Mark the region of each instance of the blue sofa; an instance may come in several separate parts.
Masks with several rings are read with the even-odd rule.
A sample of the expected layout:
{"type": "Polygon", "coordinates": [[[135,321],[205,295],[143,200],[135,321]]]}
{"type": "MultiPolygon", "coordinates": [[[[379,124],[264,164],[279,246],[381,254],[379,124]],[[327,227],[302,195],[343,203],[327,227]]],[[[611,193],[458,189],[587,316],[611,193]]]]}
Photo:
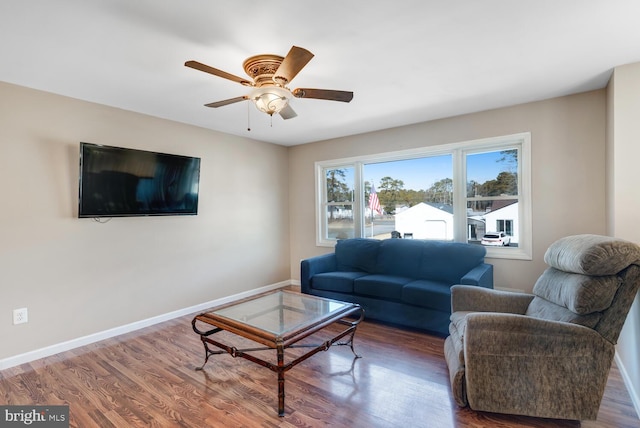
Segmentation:
{"type": "Polygon", "coordinates": [[[483,262],[487,251],[482,246],[463,243],[400,239],[377,240],[373,239],[356,238],[337,241],[334,253],[309,258],[301,261],[301,291],[308,294],[361,304],[367,318],[425,330],[443,336],[448,335],[451,311],[451,285],[462,284],[493,288],[493,266],[483,262]]]}

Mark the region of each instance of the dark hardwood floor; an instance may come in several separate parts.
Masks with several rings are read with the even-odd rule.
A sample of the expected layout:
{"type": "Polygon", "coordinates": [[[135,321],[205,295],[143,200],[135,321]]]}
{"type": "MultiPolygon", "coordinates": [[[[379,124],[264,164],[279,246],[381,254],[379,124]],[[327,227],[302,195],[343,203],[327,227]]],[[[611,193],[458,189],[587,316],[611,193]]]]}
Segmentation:
{"type": "Polygon", "coordinates": [[[354,345],[363,358],[355,359],[348,347],[334,347],[326,352],[321,352],[286,373],[285,417],[277,417],[277,386],[275,373],[254,363],[225,354],[212,357],[202,372],[194,369],[204,361],[204,351],[198,336],[191,329],[191,316],[187,316],[0,372],[0,400],[1,404],[40,405],[68,404],[70,408],[70,425],[76,427],[363,427],[637,427],[640,423],[617,368],[613,367],[597,421],[564,421],[481,413],[456,407],[451,398],[447,368],[443,356],[443,339],[421,333],[365,321],[358,328],[354,345]]]}

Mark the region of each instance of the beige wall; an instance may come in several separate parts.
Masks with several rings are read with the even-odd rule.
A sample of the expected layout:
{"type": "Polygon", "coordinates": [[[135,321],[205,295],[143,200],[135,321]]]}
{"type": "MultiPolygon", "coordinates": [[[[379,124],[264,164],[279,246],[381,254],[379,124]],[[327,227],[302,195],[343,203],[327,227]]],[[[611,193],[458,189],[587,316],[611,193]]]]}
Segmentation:
{"type": "Polygon", "coordinates": [[[1,192],[0,229],[0,360],[51,345],[289,279],[288,156],[286,147],[259,142],[11,85],[0,82],[0,186],[1,192]],[[197,216],[115,218],[105,224],[77,218],[79,141],[195,156],[202,158],[199,211],[197,216]],[[12,326],[12,310],[21,306],[29,309],[29,323],[12,326]]]}
{"type": "MultiPolygon", "coordinates": [[[[640,243],[640,224],[637,219],[640,208],[640,195],[638,167],[640,156],[640,122],[637,117],[640,110],[640,63],[616,67],[608,88],[607,121],[607,148],[608,230],[609,234],[640,243]]],[[[640,412],[640,297],[636,297],[620,337],[617,349],[619,360],[627,377],[627,383],[631,384],[630,391],[640,412]]]]}
{"type": "Polygon", "coordinates": [[[315,247],[315,214],[314,161],[379,153],[412,148],[465,141],[530,131],[532,136],[533,261],[488,259],[495,267],[495,286],[530,291],[535,281],[544,269],[543,254],[550,243],[562,236],[579,233],[606,233],[605,188],[605,120],[606,94],[604,89],[581,94],[472,114],[344,138],[292,147],[290,151],[291,274],[292,278],[299,279],[299,261],[307,257],[329,252],[331,248],[315,247]]]}

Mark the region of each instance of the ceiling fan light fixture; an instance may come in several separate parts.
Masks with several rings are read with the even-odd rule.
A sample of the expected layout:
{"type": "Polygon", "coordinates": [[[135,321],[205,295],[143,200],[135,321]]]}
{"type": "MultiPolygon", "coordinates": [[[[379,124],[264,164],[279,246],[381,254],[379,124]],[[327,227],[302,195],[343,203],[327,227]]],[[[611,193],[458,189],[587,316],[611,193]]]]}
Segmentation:
{"type": "Polygon", "coordinates": [[[347,91],[307,88],[299,88],[291,91],[287,86],[314,56],[311,52],[301,47],[293,46],[285,57],[271,54],[262,54],[253,56],[246,59],[243,64],[243,68],[252,81],[209,66],[193,60],[185,61],[185,66],[254,88],[249,94],[211,103],[205,104],[206,107],[216,108],[247,100],[251,100],[259,111],[266,113],[271,117],[276,113],[285,120],[297,117],[296,113],[289,104],[292,97],[345,102],[350,102],[353,97],[353,92],[347,91]]]}
{"type": "Polygon", "coordinates": [[[250,98],[254,103],[257,109],[270,115],[277,114],[288,105],[291,95],[290,91],[286,90],[286,89],[274,86],[270,86],[268,87],[263,87],[255,89],[250,95],[250,98]]]}

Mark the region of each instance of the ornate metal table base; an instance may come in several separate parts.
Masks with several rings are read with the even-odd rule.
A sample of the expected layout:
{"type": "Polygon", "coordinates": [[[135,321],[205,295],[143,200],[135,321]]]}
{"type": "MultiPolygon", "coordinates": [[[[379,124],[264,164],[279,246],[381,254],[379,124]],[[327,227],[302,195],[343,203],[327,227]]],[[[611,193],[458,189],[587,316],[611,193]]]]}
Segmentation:
{"type": "Polygon", "coordinates": [[[334,345],[350,347],[356,359],[361,357],[354,350],[354,336],[358,325],[364,317],[364,310],[358,305],[281,291],[256,298],[256,305],[250,308],[252,312],[258,306],[260,310],[247,315],[247,307],[236,307],[253,301],[227,305],[212,311],[197,315],[192,321],[193,329],[200,337],[205,349],[205,362],[195,370],[203,370],[211,355],[227,353],[235,358],[240,357],[258,364],[277,373],[278,385],[278,416],[284,416],[285,385],[285,372],[319,352],[326,351],[334,345]],[[214,339],[214,334],[227,331],[264,345],[259,347],[238,349],[214,339]],[[300,341],[333,324],[342,325],[343,329],[324,342],[313,344],[299,344],[300,341]],[[285,350],[294,348],[311,348],[307,352],[288,362],[285,362],[285,350]],[[276,351],[276,363],[260,358],[252,353],[272,349],[276,351]],[[259,319],[268,315],[270,324],[274,322],[274,314],[280,315],[278,326],[267,330],[259,319]],[[318,304],[329,304],[331,310],[324,309],[321,313],[315,310],[318,304]],[[198,329],[197,322],[204,323],[215,327],[208,330],[198,329]],[[346,318],[359,313],[359,318],[353,321],[346,318]],[[287,319],[292,317],[292,313],[295,318],[295,323],[288,324],[287,319]],[[263,307],[264,303],[273,302],[276,298],[274,306],[263,307]],[[299,302],[299,298],[305,306],[296,306],[299,302]],[[308,311],[309,303],[313,303],[312,310],[308,311]],[[210,344],[218,349],[212,350],[210,344]],[[346,337],[347,341],[339,341],[346,337]],[[258,298],[264,301],[257,302],[258,298]]]}

